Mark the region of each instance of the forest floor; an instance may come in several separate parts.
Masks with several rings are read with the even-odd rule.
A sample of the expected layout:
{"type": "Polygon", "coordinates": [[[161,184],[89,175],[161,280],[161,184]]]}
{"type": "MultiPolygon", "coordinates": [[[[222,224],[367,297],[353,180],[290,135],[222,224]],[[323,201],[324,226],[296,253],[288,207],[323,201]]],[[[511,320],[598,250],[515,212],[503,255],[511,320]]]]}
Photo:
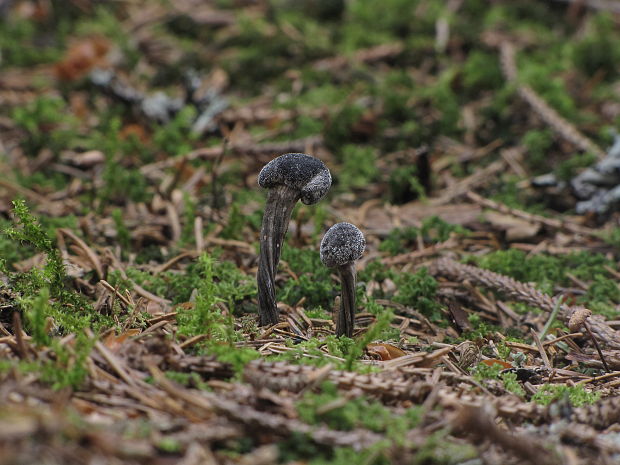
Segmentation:
{"type": "Polygon", "coordinates": [[[175,1],[16,0],[0,3],[0,424],[1,464],[384,464],[620,464],[620,229],[618,225],[618,147],[613,138],[620,125],[620,15],[617,2],[571,1],[251,0],[175,1]],[[305,152],[322,160],[331,170],[333,186],[321,203],[294,208],[275,282],[281,320],[274,326],[258,327],[256,279],[260,230],[266,195],[256,178],[264,164],[286,152],[305,152]],[[325,231],[340,220],[356,224],[366,237],[366,253],[357,263],[357,310],[353,338],[335,336],[334,312],[338,311],[339,278],[321,263],[318,246],[325,231]]]}

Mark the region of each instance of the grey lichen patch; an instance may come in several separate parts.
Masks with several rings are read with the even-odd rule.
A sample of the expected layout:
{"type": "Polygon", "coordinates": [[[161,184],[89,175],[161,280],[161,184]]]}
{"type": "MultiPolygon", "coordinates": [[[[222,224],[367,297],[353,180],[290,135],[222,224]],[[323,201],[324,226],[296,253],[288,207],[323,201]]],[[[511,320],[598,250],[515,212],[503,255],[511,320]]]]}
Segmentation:
{"type": "Polygon", "coordinates": [[[274,159],[264,166],[258,177],[258,182],[261,187],[266,188],[272,188],[278,185],[285,185],[289,187],[300,191],[300,197],[302,202],[307,205],[315,204],[325,196],[331,185],[331,175],[328,169],[323,162],[316,158],[302,153],[288,153],[274,159]]]}
{"type": "Polygon", "coordinates": [[[354,225],[346,222],[342,222],[334,225],[326,232],[321,242],[320,249],[320,257],[322,261],[326,266],[331,267],[341,266],[353,262],[361,257],[365,248],[365,239],[363,233],[354,225]]]}

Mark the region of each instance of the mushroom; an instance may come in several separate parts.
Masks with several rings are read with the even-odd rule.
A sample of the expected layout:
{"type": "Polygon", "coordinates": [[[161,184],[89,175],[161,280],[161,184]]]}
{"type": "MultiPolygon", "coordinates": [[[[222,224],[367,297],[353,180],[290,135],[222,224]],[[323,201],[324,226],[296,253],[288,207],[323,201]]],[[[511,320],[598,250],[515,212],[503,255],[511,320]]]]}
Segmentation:
{"type": "Polygon", "coordinates": [[[338,269],[340,277],[342,290],[341,295],[341,303],[336,325],[336,335],[352,337],[354,326],[355,304],[356,294],[355,290],[356,284],[356,276],[355,261],[361,257],[365,248],[365,239],[363,234],[355,225],[345,222],[334,224],[325,234],[320,245],[320,258],[325,266],[338,269]]]}
{"type": "Polygon", "coordinates": [[[282,243],[287,230],[292,210],[299,199],[306,205],[315,204],[325,196],[331,185],[331,175],[324,163],[316,158],[302,153],[288,153],[274,159],[264,166],[258,177],[258,182],[261,187],[269,189],[260,235],[260,252],[257,278],[260,326],[275,324],[279,321],[275,291],[275,275],[280,257],[282,243]]]}

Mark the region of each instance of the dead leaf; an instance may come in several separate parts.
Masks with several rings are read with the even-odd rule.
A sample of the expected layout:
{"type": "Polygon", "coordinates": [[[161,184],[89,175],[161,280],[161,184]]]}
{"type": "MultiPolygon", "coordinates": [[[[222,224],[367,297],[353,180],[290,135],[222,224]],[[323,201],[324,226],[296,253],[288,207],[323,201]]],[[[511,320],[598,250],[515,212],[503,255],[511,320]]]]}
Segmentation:
{"type": "Polygon", "coordinates": [[[60,80],[69,81],[77,80],[85,75],[96,66],[101,66],[105,60],[105,58],[110,48],[110,44],[108,40],[102,37],[91,37],[80,41],[71,46],[61,61],[56,64],[54,69],[56,75],[60,80]]]}
{"type": "Polygon", "coordinates": [[[370,355],[383,361],[390,360],[406,355],[406,353],[401,349],[391,344],[387,343],[372,343],[367,345],[366,349],[370,355]]]}
{"type": "Polygon", "coordinates": [[[530,239],[539,233],[541,225],[518,218],[512,215],[508,215],[492,211],[485,212],[484,216],[492,225],[501,230],[505,231],[507,241],[514,241],[530,239]]]}
{"type": "Polygon", "coordinates": [[[502,366],[504,369],[513,368],[512,364],[506,362],[498,359],[486,359],[488,360],[483,360],[482,363],[488,366],[493,366],[494,364],[498,364],[502,366]]]}
{"type": "Polygon", "coordinates": [[[118,336],[113,333],[107,336],[104,340],[104,345],[112,351],[116,351],[126,341],[128,337],[134,336],[140,333],[140,329],[130,329],[118,336]]]}

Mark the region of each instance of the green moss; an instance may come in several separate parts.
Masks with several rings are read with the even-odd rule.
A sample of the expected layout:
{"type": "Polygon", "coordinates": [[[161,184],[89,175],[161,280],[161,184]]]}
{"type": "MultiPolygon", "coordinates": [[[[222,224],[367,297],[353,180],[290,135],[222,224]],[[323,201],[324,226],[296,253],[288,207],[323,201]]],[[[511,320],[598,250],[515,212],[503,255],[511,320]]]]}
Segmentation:
{"type": "Polygon", "coordinates": [[[501,373],[504,368],[503,366],[497,363],[490,366],[483,363],[479,364],[473,368],[472,373],[475,379],[480,382],[484,382],[484,380],[498,380],[502,381],[505,389],[520,397],[525,397],[525,391],[517,379],[516,373],[509,372],[501,373]]]}
{"type": "Polygon", "coordinates": [[[414,273],[400,273],[396,275],[394,282],[398,290],[397,294],[393,297],[393,301],[414,308],[426,316],[432,321],[437,322],[443,321],[440,305],[436,299],[437,282],[433,277],[429,275],[427,268],[423,268],[414,273]]]}
{"type": "Polygon", "coordinates": [[[318,366],[323,366],[331,364],[340,369],[345,368],[345,363],[325,357],[325,353],[322,349],[327,347],[327,353],[336,357],[344,358],[354,343],[352,339],[344,337],[338,338],[332,334],[321,339],[315,337],[305,341],[297,341],[287,340],[286,344],[290,350],[271,358],[275,360],[281,360],[291,362],[297,364],[304,364],[318,366]]]}
{"type": "Polygon", "coordinates": [[[56,355],[56,360],[45,362],[42,367],[41,372],[43,381],[51,383],[53,388],[60,389],[67,387],[78,388],[84,381],[88,373],[87,360],[95,341],[87,336],[85,332],[80,332],[76,334],[75,343],[71,346],[65,344],[61,344],[57,338],[52,341],[51,347],[56,355]]]}
{"type": "Polygon", "coordinates": [[[350,144],[343,147],[341,154],[343,165],[338,179],[340,187],[344,190],[348,190],[356,188],[367,188],[375,179],[377,175],[376,166],[376,151],[371,147],[355,145],[350,144]]]}
{"type": "Polygon", "coordinates": [[[196,109],[190,106],[186,106],[175,115],[174,119],[166,124],[155,127],[153,138],[153,142],[158,149],[169,156],[182,155],[188,153],[192,148],[192,142],[198,139],[198,135],[191,132],[192,125],[196,116],[196,109]]]}
{"type": "Polygon", "coordinates": [[[301,249],[285,246],[282,251],[282,260],[287,262],[289,266],[296,274],[298,279],[289,278],[284,283],[277,297],[291,306],[306,297],[305,306],[312,308],[320,307],[326,309],[332,307],[333,299],[338,292],[337,285],[331,277],[332,270],[324,266],[321,261],[318,249],[301,249]]]}
{"type": "MultiPolygon", "coordinates": [[[[321,385],[320,393],[309,392],[297,403],[296,407],[301,420],[310,424],[324,424],[333,429],[348,431],[357,428],[364,428],[376,432],[384,432],[388,430],[394,433],[398,432],[402,434],[418,425],[420,421],[420,408],[411,408],[403,415],[396,415],[380,403],[360,397],[343,402],[337,387],[328,381],[321,385]],[[335,408],[322,412],[325,407],[331,404],[337,404],[335,408]]],[[[404,440],[404,438],[390,437],[395,440],[404,440]]]]}
{"type": "Polygon", "coordinates": [[[80,387],[88,374],[86,363],[95,341],[89,338],[84,332],[79,332],[73,341],[61,344],[58,338],[45,341],[50,343],[46,356],[32,361],[20,361],[8,360],[0,362],[0,373],[15,370],[22,373],[35,373],[39,375],[41,381],[48,384],[54,389],[61,389],[69,387],[76,389],[80,387]]]}
{"type": "Polygon", "coordinates": [[[555,173],[558,178],[562,180],[567,181],[571,179],[579,173],[582,169],[593,165],[597,160],[597,155],[590,153],[580,153],[560,162],[555,170],[555,173]]]}
{"type": "Polygon", "coordinates": [[[137,202],[148,202],[153,195],[148,186],[147,180],[138,169],[134,169],[124,166],[114,157],[108,157],[102,177],[105,182],[104,187],[99,193],[99,197],[106,202],[112,202],[118,204],[122,204],[128,199],[137,202]]]}
{"type": "Polygon", "coordinates": [[[497,183],[495,184],[493,193],[490,197],[491,199],[504,204],[512,208],[523,210],[527,212],[544,216],[548,216],[548,211],[545,210],[544,205],[537,203],[519,187],[519,178],[512,175],[505,175],[497,179],[497,183]]]}
{"type": "Polygon", "coordinates": [[[365,109],[361,104],[353,102],[342,107],[329,116],[329,120],[325,127],[324,134],[325,144],[337,154],[340,154],[340,148],[347,143],[355,142],[355,138],[353,132],[355,125],[360,121],[365,109]]]}
{"type": "Polygon", "coordinates": [[[169,454],[173,454],[181,452],[182,448],[180,441],[174,438],[166,437],[161,438],[157,444],[157,448],[164,452],[169,454]]]}
{"type": "Polygon", "coordinates": [[[174,371],[165,371],[165,377],[177,383],[185,386],[199,389],[204,390],[212,390],[202,379],[198,373],[194,372],[191,373],[174,371]]]}
{"type": "Polygon", "coordinates": [[[496,54],[481,50],[474,50],[468,56],[463,66],[463,84],[467,91],[473,94],[480,91],[497,89],[501,87],[504,81],[496,54]]]}
{"type": "Polygon", "coordinates": [[[508,391],[520,397],[524,397],[526,393],[520,383],[518,382],[516,373],[508,372],[501,375],[501,378],[504,384],[504,388],[508,391]]]}
{"type": "Polygon", "coordinates": [[[113,220],[115,224],[117,235],[117,239],[121,246],[121,251],[127,251],[130,249],[131,241],[131,234],[129,230],[125,224],[122,217],[122,210],[119,208],[115,208],[111,214],[113,220]]]}
{"type": "Polygon", "coordinates": [[[562,78],[556,74],[564,70],[565,64],[561,61],[549,60],[548,49],[547,51],[528,56],[528,61],[522,63],[519,69],[519,76],[523,82],[530,84],[543,100],[556,111],[566,118],[572,121],[578,120],[578,113],[575,102],[571,97],[571,93],[566,89],[566,84],[562,78]]]}
{"type": "Polygon", "coordinates": [[[37,252],[44,253],[47,257],[47,261],[42,270],[34,268],[30,272],[18,277],[29,289],[24,287],[23,291],[31,290],[36,292],[44,287],[49,287],[53,296],[58,297],[64,294],[64,283],[66,279],[66,274],[59,251],[54,247],[50,238],[30,211],[23,200],[13,201],[14,224],[1,232],[15,243],[21,243],[29,245],[37,252]],[[29,280],[30,286],[26,285],[29,280]]]}
{"type": "Polygon", "coordinates": [[[13,14],[11,20],[6,20],[0,21],[0,49],[2,53],[2,65],[8,67],[14,66],[25,67],[48,63],[52,63],[59,60],[61,56],[60,43],[55,40],[50,40],[50,34],[43,31],[41,27],[34,22],[21,18],[17,18],[13,14]]]}
{"type": "Polygon", "coordinates": [[[526,159],[528,166],[537,171],[544,171],[549,169],[549,152],[555,138],[550,129],[533,129],[528,131],[523,135],[522,140],[523,145],[526,147],[528,155],[526,159]]]}
{"type": "Polygon", "coordinates": [[[463,235],[467,234],[467,230],[459,225],[454,225],[447,222],[436,216],[431,216],[423,220],[420,228],[415,227],[397,228],[392,230],[379,246],[379,250],[389,252],[392,256],[410,251],[412,247],[417,246],[416,239],[420,234],[423,238],[425,243],[434,243],[446,241],[452,233],[463,235]]]}
{"type": "Polygon", "coordinates": [[[228,219],[224,228],[221,233],[221,237],[228,239],[237,239],[237,240],[242,238],[242,230],[245,223],[245,215],[242,214],[238,203],[236,203],[231,206],[228,216],[228,219]]]}
{"type": "Polygon", "coordinates": [[[416,37],[434,34],[434,23],[443,9],[440,3],[428,3],[420,11],[408,0],[370,0],[348,2],[345,15],[347,20],[342,26],[342,38],[341,47],[345,52],[357,49],[408,38],[415,34],[416,37]]]}
{"type": "Polygon", "coordinates": [[[42,288],[38,295],[24,298],[20,302],[23,309],[24,309],[27,320],[27,328],[37,346],[49,345],[50,339],[45,329],[46,325],[46,317],[52,314],[53,312],[49,303],[49,290],[46,288],[42,288]]]}
{"type": "Polygon", "coordinates": [[[510,276],[522,282],[534,282],[541,291],[552,295],[554,287],[558,285],[569,286],[571,282],[568,276],[569,273],[577,278],[590,283],[586,294],[577,300],[589,306],[596,303],[614,303],[620,301],[620,293],[613,278],[607,278],[608,273],[603,266],[615,268],[615,264],[602,254],[579,252],[564,255],[552,256],[543,253],[528,255],[522,251],[513,249],[502,251],[497,251],[474,259],[479,266],[510,276]]]}
{"type": "Polygon", "coordinates": [[[360,363],[359,361],[367,345],[372,341],[389,339],[390,323],[393,317],[393,313],[386,309],[377,314],[377,321],[360,336],[355,339],[330,335],[323,338],[311,338],[307,341],[287,340],[288,350],[272,358],[278,360],[317,366],[332,364],[335,369],[363,372],[373,371],[374,369],[371,365],[360,363]],[[345,360],[339,360],[325,357],[325,348],[327,353],[345,360]]]}
{"type": "Polygon", "coordinates": [[[620,40],[620,36],[618,35],[612,15],[608,13],[603,12],[592,15],[589,19],[586,29],[587,33],[576,42],[572,48],[572,60],[576,67],[589,76],[593,76],[598,72],[602,72],[605,80],[612,80],[618,76],[618,71],[616,64],[620,59],[620,50],[617,45],[620,40]]]}
{"type": "Polygon", "coordinates": [[[426,192],[419,178],[418,168],[414,163],[408,165],[400,166],[390,172],[388,183],[389,191],[388,195],[391,202],[397,204],[402,204],[412,200],[425,197],[426,192]]]}
{"type": "Polygon", "coordinates": [[[566,399],[575,407],[579,407],[597,402],[600,398],[601,394],[600,392],[587,392],[584,387],[580,385],[577,386],[555,385],[546,384],[540,388],[537,393],[532,396],[532,401],[542,405],[548,405],[554,401],[559,400],[566,399]]]}
{"type": "Polygon", "coordinates": [[[43,148],[51,150],[55,154],[64,149],[77,137],[77,120],[71,113],[65,101],[57,97],[41,96],[25,104],[14,108],[11,116],[16,125],[28,133],[28,137],[22,138],[22,146],[28,156],[36,156],[43,148]]]}

